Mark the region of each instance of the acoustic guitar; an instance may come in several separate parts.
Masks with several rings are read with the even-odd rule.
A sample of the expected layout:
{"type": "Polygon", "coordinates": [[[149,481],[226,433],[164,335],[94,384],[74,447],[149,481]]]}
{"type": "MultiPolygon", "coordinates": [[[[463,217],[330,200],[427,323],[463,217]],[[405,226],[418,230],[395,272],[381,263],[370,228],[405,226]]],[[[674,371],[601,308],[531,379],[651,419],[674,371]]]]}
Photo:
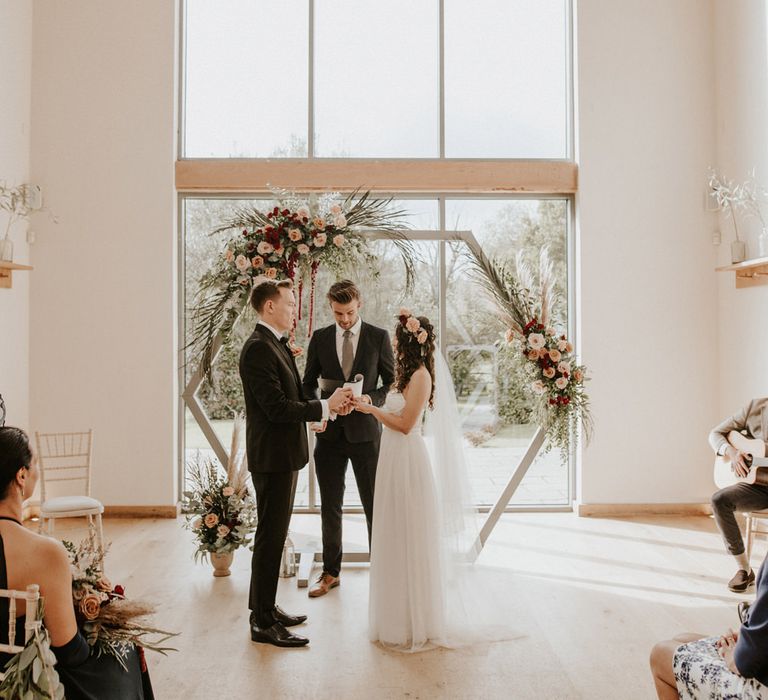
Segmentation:
{"type": "Polygon", "coordinates": [[[748,475],[744,477],[737,476],[731,468],[731,462],[723,456],[716,456],[714,467],[714,480],[719,489],[738,483],[757,484],[768,484],[768,458],[766,458],[766,444],[761,440],[748,438],[736,431],[732,431],[726,436],[730,445],[746,454],[745,461],[749,469],[748,475]]]}

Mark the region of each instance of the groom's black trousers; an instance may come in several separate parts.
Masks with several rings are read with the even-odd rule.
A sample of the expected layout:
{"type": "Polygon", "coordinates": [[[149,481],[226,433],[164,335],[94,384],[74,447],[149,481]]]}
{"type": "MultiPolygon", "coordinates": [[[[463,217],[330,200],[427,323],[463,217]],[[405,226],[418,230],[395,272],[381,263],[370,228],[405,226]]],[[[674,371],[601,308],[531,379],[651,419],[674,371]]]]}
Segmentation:
{"type": "Polygon", "coordinates": [[[287,535],[293,507],[298,471],[285,471],[287,472],[251,473],[256,494],[258,521],[254,538],[249,606],[254,614],[256,623],[261,627],[270,627],[274,621],[273,615],[283,547],[287,535]]]}
{"type": "Polygon", "coordinates": [[[342,434],[332,439],[317,438],[314,454],[317,478],[321,497],[321,510],[323,553],[323,570],[334,576],[339,576],[342,559],[342,520],[347,462],[351,461],[366,519],[370,546],[372,527],[374,490],[380,440],[355,443],[348,442],[342,434]]]}

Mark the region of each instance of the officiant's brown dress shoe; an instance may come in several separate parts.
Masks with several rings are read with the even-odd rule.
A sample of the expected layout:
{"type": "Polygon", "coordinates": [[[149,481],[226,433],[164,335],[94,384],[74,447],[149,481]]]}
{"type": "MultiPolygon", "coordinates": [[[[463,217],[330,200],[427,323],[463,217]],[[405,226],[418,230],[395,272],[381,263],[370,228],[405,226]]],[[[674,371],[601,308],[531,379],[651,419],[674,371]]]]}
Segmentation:
{"type": "Polygon", "coordinates": [[[271,644],[275,646],[288,648],[305,646],[309,643],[309,639],[289,632],[280,622],[274,622],[271,626],[262,628],[253,623],[250,624],[251,636],[252,641],[271,644]]]}
{"type": "Polygon", "coordinates": [[[340,585],[340,577],[336,577],[327,572],[324,571],[318,578],[315,584],[310,589],[308,593],[309,597],[319,597],[324,595],[334,588],[340,585]]]}
{"type": "Polygon", "coordinates": [[[728,583],[729,590],[733,592],[744,592],[755,583],[755,575],[751,568],[749,572],[740,569],[728,583]]]}

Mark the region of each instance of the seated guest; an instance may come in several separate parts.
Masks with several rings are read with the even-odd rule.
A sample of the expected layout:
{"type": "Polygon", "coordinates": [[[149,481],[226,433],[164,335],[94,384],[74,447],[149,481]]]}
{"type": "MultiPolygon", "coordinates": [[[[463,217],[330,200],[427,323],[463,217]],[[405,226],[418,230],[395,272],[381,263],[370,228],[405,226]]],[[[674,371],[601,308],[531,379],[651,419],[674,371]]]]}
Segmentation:
{"type": "Polygon", "coordinates": [[[720,698],[743,698],[751,700],[768,700],[768,566],[764,561],[757,576],[756,600],[745,613],[745,620],[738,632],[729,631],[725,636],[704,638],[700,635],[688,634],[656,644],[652,650],[650,662],[658,697],[662,700],[680,698],[684,700],[712,700],[720,698]]]}
{"type": "MultiPolygon", "coordinates": [[[[38,584],[44,601],[44,624],[50,636],[52,649],[57,659],[56,668],[68,700],[151,700],[153,696],[147,672],[142,672],[142,662],[135,647],[131,647],[125,659],[128,671],[124,670],[115,658],[108,655],[92,656],[88,644],[77,627],[72,596],[72,580],[68,555],[61,542],[34,533],[22,525],[22,503],[33,494],[39,475],[39,470],[26,434],[18,428],[0,426],[0,588],[22,590],[31,584],[38,584]]],[[[8,628],[9,600],[0,598],[0,640],[5,640],[8,628]]],[[[24,625],[20,620],[16,627],[16,644],[24,645],[24,625]]],[[[0,671],[12,656],[0,652],[0,671]]],[[[17,612],[23,615],[25,611],[24,601],[18,601],[17,612]]]]}
{"type": "MultiPolygon", "coordinates": [[[[744,543],[735,515],[735,511],[746,512],[768,508],[768,485],[759,484],[737,483],[717,491],[712,497],[713,512],[718,527],[724,539],[726,547],[737,563],[738,570],[728,584],[728,588],[734,592],[745,592],[756,580],[746,555],[744,543]]],[[[749,470],[745,462],[745,454],[729,444],[727,437],[730,431],[745,432],[748,438],[768,441],[768,397],[753,400],[738,413],[714,428],[709,435],[710,444],[717,454],[723,456],[730,461],[733,472],[739,476],[746,476],[749,470]]]]}

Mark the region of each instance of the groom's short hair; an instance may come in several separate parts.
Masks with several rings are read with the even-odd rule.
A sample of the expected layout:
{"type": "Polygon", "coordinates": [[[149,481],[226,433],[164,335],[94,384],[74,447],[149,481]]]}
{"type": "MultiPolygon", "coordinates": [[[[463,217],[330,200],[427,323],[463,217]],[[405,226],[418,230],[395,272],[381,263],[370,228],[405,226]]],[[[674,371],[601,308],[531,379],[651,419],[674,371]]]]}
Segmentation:
{"type": "Polygon", "coordinates": [[[347,304],[355,300],[361,300],[361,294],[359,288],[350,280],[346,279],[335,283],[330,287],[327,296],[329,303],[347,304]]]}
{"type": "Polygon", "coordinates": [[[273,300],[279,298],[281,288],[293,289],[293,285],[291,280],[287,280],[275,281],[269,280],[260,283],[251,291],[250,302],[253,308],[260,314],[261,314],[267,301],[271,299],[273,300]]]}

